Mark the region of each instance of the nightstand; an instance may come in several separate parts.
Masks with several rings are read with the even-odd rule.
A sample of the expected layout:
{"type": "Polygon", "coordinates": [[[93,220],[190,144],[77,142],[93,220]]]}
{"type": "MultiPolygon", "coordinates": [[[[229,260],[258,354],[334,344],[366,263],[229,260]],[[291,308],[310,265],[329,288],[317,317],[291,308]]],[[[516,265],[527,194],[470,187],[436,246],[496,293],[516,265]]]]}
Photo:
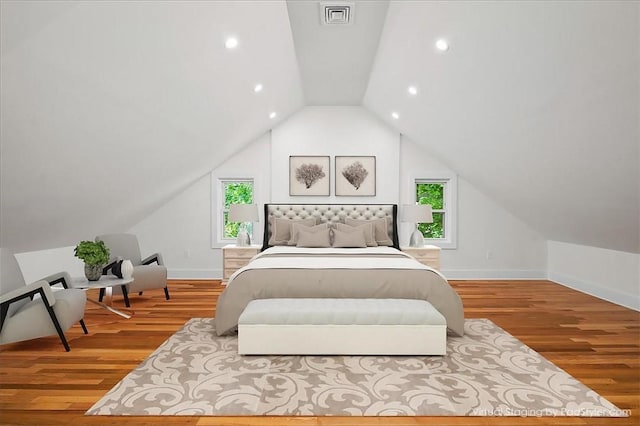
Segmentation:
{"type": "Polygon", "coordinates": [[[222,248],[223,272],[222,284],[226,285],[230,276],[236,271],[242,267],[248,264],[251,259],[260,251],[261,245],[254,245],[243,247],[239,247],[234,244],[227,245],[222,248]]]}
{"type": "Polygon", "coordinates": [[[410,255],[420,262],[437,270],[440,270],[440,256],[441,248],[433,245],[427,245],[420,247],[401,247],[402,251],[410,255]]]}

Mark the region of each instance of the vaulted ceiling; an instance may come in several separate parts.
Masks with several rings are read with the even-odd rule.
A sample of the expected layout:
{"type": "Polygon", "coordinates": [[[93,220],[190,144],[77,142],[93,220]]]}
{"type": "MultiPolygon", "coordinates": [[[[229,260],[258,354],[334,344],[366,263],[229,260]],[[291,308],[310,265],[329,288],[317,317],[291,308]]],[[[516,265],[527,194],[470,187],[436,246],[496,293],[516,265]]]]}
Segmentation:
{"type": "Polygon", "coordinates": [[[429,2],[395,1],[354,2],[352,25],[322,26],[319,1],[105,2],[1,2],[0,185],[0,246],[18,250],[70,244],[87,235],[128,228],[248,143],[305,105],[361,105],[419,144],[547,238],[640,253],[639,31],[640,7],[638,2],[429,2]],[[435,49],[434,42],[443,37],[451,44],[446,53],[435,49]],[[239,41],[237,49],[225,49],[225,40],[234,35],[239,41]],[[417,95],[408,94],[407,87],[416,86],[417,95]]]}

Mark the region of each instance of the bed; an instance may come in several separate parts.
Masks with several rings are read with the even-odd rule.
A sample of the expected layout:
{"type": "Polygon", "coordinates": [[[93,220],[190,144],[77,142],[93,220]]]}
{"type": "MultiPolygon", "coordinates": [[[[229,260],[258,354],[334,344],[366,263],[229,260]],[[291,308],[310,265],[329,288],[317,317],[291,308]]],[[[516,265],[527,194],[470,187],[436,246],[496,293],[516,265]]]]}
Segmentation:
{"type": "Polygon", "coordinates": [[[399,250],[397,227],[397,204],[265,204],[265,230],[262,251],[247,265],[234,273],[218,301],[215,320],[218,336],[237,332],[238,319],[250,301],[258,299],[287,298],[362,298],[385,299],[415,299],[428,301],[446,318],[448,331],[455,335],[463,335],[464,317],[461,299],[442,274],[422,264],[399,250]],[[331,239],[327,247],[327,232],[331,239]]]}

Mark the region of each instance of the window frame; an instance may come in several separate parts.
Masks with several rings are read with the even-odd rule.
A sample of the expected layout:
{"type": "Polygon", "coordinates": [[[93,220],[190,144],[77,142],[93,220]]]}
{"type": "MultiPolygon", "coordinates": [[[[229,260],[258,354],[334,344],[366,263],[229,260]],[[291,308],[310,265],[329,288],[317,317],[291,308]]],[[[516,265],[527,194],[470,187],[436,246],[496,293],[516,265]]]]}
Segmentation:
{"type": "MultiPolygon", "coordinates": [[[[211,220],[212,226],[212,248],[219,248],[229,244],[233,244],[238,240],[235,238],[225,238],[224,219],[224,213],[229,211],[224,207],[225,197],[225,184],[230,183],[251,183],[253,188],[252,197],[252,203],[260,205],[257,199],[258,189],[256,177],[248,174],[236,175],[226,174],[222,176],[216,176],[212,173],[212,184],[215,188],[214,195],[214,199],[212,205],[212,216],[211,220]]],[[[256,231],[256,227],[254,223],[250,228],[250,236],[252,244],[259,244],[255,242],[256,231]]]]}
{"type": "Polygon", "coordinates": [[[411,177],[411,182],[410,186],[412,194],[410,198],[412,203],[417,203],[417,184],[432,183],[444,184],[443,209],[432,210],[435,212],[442,212],[444,215],[444,232],[445,238],[424,238],[425,244],[435,245],[443,249],[457,249],[457,175],[449,173],[426,174],[422,173],[411,177]]]}

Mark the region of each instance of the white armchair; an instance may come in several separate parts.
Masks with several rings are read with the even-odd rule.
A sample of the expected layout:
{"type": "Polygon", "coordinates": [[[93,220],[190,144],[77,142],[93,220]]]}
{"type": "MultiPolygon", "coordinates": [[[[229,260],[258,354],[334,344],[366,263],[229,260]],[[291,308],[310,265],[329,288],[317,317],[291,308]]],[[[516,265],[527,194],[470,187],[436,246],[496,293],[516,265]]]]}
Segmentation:
{"type": "MultiPolygon", "coordinates": [[[[128,294],[132,292],[137,292],[141,295],[145,289],[163,288],[166,300],[170,299],[169,292],[167,286],[167,271],[160,253],[155,253],[143,259],[142,259],[137,238],[134,234],[122,234],[110,234],[100,235],[96,237],[96,241],[103,241],[110,250],[112,260],[119,258],[130,260],[134,266],[133,271],[133,283],[127,285],[122,289],[118,288],[114,288],[114,294],[122,293],[126,306],[130,307],[128,294]]],[[[102,301],[103,292],[99,295],[102,301]]]]}
{"type": "Polygon", "coordinates": [[[5,344],[58,334],[66,351],[71,350],[63,333],[78,321],[81,325],[84,333],[88,333],[87,329],[83,320],[86,303],[86,295],[83,290],[67,288],[70,280],[68,273],[59,273],[17,289],[0,296],[0,344],[5,344]],[[56,284],[61,284],[63,289],[54,292],[50,287],[56,284]]]}

